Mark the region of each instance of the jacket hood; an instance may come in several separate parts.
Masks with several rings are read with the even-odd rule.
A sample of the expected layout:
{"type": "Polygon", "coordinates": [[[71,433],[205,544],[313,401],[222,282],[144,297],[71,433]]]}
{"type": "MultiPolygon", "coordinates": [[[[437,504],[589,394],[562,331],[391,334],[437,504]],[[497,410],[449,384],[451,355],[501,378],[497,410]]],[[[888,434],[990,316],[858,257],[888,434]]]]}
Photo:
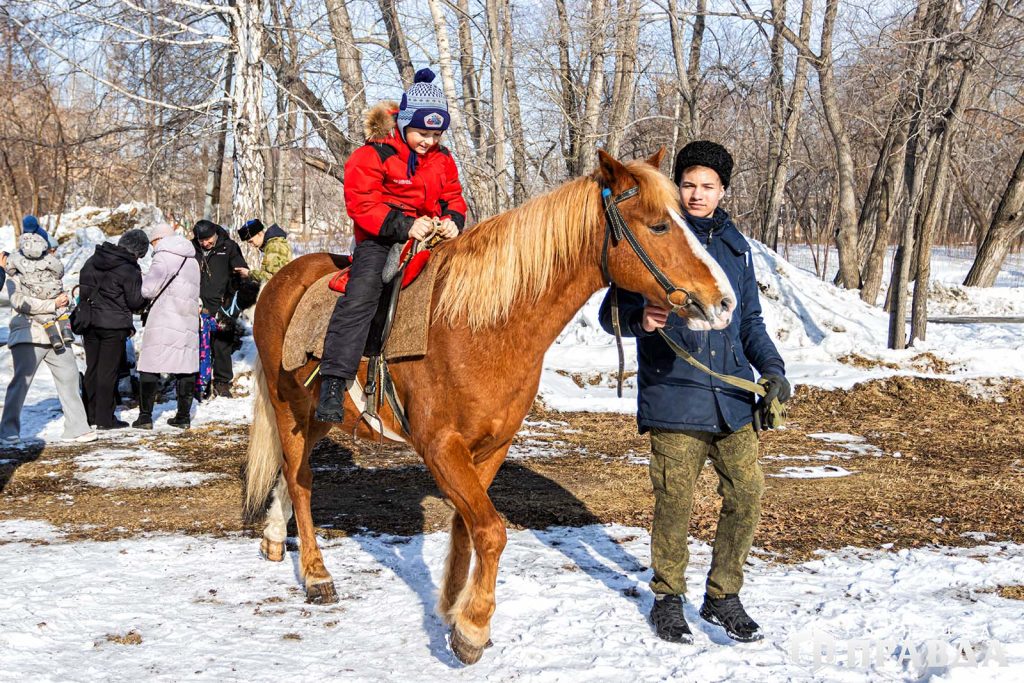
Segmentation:
{"type": "Polygon", "coordinates": [[[137,259],[125,248],[108,242],[104,242],[96,247],[96,250],[92,258],[94,266],[97,270],[104,271],[112,270],[127,263],[136,267],[138,267],[137,259]]]}
{"type": "Polygon", "coordinates": [[[37,260],[43,257],[49,249],[49,245],[46,239],[37,233],[23,233],[19,239],[18,243],[18,247],[23,256],[32,260],[37,260]]]}
{"type": "Polygon", "coordinates": [[[278,224],[273,224],[266,232],[263,244],[266,245],[266,242],[275,238],[283,238],[287,239],[287,234],[278,224]]]}
{"type": "Polygon", "coordinates": [[[159,241],[154,250],[154,254],[164,252],[168,252],[180,257],[196,257],[195,246],[184,237],[176,234],[171,235],[163,238],[159,241]]]}
{"type": "Polygon", "coordinates": [[[396,117],[399,107],[398,103],[393,101],[382,101],[370,109],[364,117],[364,134],[368,142],[382,141],[391,136],[396,129],[396,117]]]}

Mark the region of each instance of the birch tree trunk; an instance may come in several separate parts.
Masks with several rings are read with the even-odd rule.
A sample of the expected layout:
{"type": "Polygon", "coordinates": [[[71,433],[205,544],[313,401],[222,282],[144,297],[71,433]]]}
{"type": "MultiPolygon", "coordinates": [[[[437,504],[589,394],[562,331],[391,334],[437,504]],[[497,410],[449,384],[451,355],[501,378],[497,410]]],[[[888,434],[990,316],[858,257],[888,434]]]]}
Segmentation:
{"type": "Polygon", "coordinates": [[[235,0],[231,23],[232,39],[237,50],[236,67],[232,100],[233,114],[235,188],[232,205],[232,224],[236,230],[245,220],[261,215],[264,205],[264,182],[266,170],[261,144],[265,123],[263,104],[263,85],[262,62],[264,29],[262,20],[263,0],[235,0]]]}
{"type": "Polygon", "coordinates": [[[590,37],[588,50],[590,55],[588,80],[580,136],[581,140],[579,168],[583,174],[595,167],[597,141],[601,135],[598,130],[602,109],[602,97],[604,86],[604,64],[606,53],[605,34],[608,0],[591,0],[591,14],[588,24],[590,37]]]}

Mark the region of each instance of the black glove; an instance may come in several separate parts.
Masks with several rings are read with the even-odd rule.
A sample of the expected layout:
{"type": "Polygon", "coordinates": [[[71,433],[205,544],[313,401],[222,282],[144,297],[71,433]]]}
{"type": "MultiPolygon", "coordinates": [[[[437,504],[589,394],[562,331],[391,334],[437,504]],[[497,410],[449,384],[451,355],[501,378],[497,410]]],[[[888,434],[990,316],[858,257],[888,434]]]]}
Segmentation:
{"type": "Polygon", "coordinates": [[[762,399],[765,405],[770,405],[773,399],[778,399],[780,403],[785,403],[790,399],[792,394],[791,385],[784,376],[771,374],[762,376],[762,383],[766,389],[766,394],[762,399]]]}

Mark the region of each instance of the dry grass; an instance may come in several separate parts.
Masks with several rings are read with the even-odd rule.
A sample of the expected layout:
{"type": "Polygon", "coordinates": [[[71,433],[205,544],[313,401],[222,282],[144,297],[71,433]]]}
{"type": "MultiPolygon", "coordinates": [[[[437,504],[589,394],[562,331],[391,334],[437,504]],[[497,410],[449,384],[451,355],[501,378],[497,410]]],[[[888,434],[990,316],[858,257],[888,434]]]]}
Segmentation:
{"type": "Polygon", "coordinates": [[[106,634],[104,638],[106,642],[110,642],[122,645],[141,645],[143,641],[141,634],[134,630],[131,630],[124,634],[106,634]]]}
{"type": "MultiPolygon", "coordinates": [[[[974,397],[964,385],[937,380],[897,378],[863,384],[850,391],[829,392],[801,387],[791,405],[787,430],[763,434],[762,455],[807,456],[834,447],[806,435],[817,432],[844,432],[859,435],[884,451],[884,456],[858,455],[831,461],[857,474],[836,479],[768,479],[756,545],[790,559],[806,558],[817,548],[943,545],[976,544],[962,533],[983,531],[997,539],[1024,542],[1024,382],[1004,384],[1001,403],[974,397]]],[[[215,434],[199,429],[172,444],[145,437],[139,444],[172,453],[193,470],[227,475],[196,487],[140,490],[95,488],[75,478],[74,449],[48,447],[43,454],[7,452],[0,457],[19,460],[0,469],[0,517],[38,518],[65,528],[72,538],[110,539],[145,532],[221,533],[243,531],[239,472],[246,444],[245,429],[238,426],[215,434]]],[[[491,488],[496,507],[514,528],[613,522],[644,527],[650,523],[653,498],[645,464],[649,440],[637,434],[633,416],[590,413],[570,414],[548,411],[539,404],[528,419],[555,425],[530,427],[530,444],[542,444],[551,456],[507,461],[491,488]]],[[[314,449],[314,517],[325,535],[340,535],[364,531],[406,534],[447,528],[450,510],[417,456],[404,447],[380,447],[337,434],[314,449]]],[[[691,532],[706,541],[713,538],[719,503],[713,471],[708,466],[699,481],[691,532]]],[[[764,471],[770,475],[786,465],[821,464],[763,458],[764,471]]]]}
{"type": "Polygon", "coordinates": [[[1024,586],[1018,585],[1010,585],[1008,586],[1000,586],[997,592],[1000,596],[1004,598],[1018,600],[1024,600],[1024,586]]]}

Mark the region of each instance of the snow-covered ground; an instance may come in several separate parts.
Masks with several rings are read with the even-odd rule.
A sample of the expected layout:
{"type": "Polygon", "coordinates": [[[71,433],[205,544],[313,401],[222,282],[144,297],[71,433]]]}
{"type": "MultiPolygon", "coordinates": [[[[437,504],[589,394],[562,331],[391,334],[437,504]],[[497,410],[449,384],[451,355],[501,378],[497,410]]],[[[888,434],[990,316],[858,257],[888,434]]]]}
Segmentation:
{"type": "Polygon", "coordinates": [[[4,680],[62,681],[209,680],[247,681],[272,680],[409,681],[466,680],[609,681],[636,680],[850,681],[871,680],[1019,680],[1024,674],[1024,626],[1019,603],[992,592],[1000,585],[1024,582],[1024,547],[992,544],[966,549],[939,548],[891,553],[845,549],[802,564],[783,565],[752,558],[744,591],[745,603],[768,635],[761,643],[737,644],[696,615],[711,554],[708,545],[692,540],[687,615],[696,635],[693,646],[673,646],[656,639],[645,619],[650,606],[649,538],[643,529],[613,526],[510,532],[499,577],[492,635],[494,645],[473,668],[459,666],[446,646],[446,629],[433,610],[448,537],[441,533],[410,537],[364,536],[321,541],[327,566],[335,577],[341,600],[334,606],[307,606],[298,587],[292,553],[283,564],[260,560],[255,539],[161,535],[111,542],[63,542],[59,531],[36,522],[7,521],[0,526],[0,666],[4,680]],[[834,652],[815,661],[811,651],[831,642],[834,652]],[[858,655],[857,640],[867,641],[868,661],[858,655]]]}

